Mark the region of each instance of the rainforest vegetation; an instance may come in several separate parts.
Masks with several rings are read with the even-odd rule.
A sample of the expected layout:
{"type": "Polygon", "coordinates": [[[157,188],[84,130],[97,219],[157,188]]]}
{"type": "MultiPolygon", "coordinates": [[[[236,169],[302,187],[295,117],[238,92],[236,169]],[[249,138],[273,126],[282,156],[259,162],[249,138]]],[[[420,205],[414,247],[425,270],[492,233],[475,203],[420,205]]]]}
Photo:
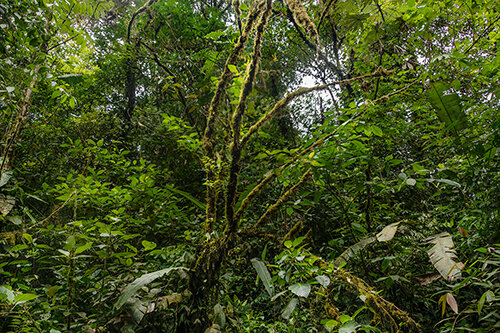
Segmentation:
{"type": "Polygon", "coordinates": [[[500,121],[499,48],[500,4],[495,0],[5,0],[0,2],[0,332],[488,332],[500,331],[500,121]]]}

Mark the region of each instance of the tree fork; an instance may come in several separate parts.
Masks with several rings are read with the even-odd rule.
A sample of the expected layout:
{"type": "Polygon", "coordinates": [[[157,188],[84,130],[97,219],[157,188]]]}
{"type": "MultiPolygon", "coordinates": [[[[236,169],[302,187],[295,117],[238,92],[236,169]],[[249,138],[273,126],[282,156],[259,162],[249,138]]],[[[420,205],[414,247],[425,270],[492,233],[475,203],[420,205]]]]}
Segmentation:
{"type": "Polygon", "coordinates": [[[254,7],[248,17],[245,27],[233,49],[226,61],[222,75],[218,82],[215,93],[211,101],[209,108],[207,121],[203,139],[203,148],[206,158],[205,165],[207,177],[206,204],[207,202],[206,215],[206,219],[204,229],[205,234],[213,231],[213,227],[217,218],[216,206],[217,198],[217,191],[214,184],[216,180],[216,174],[214,170],[215,149],[216,129],[216,122],[226,89],[229,83],[232,79],[234,75],[229,69],[229,65],[233,65],[237,62],[238,58],[244,47],[254,24],[261,11],[261,4],[254,7]]]}
{"type": "Polygon", "coordinates": [[[243,148],[240,139],[241,122],[246,108],[246,102],[249,95],[253,89],[253,85],[256,75],[257,69],[261,56],[261,47],[264,30],[271,12],[272,4],[272,0],[266,0],[266,7],[259,21],[256,34],[253,51],[250,62],[247,66],[245,79],[241,91],[238,104],[233,114],[231,124],[233,135],[233,141],[230,147],[232,159],[231,161],[229,178],[227,187],[226,202],[226,218],[227,222],[226,233],[232,233],[236,232],[238,225],[238,221],[234,216],[234,209],[236,198],[236,194],[238,182],[238,177],[240,169],[240,161],[243,148]]]}

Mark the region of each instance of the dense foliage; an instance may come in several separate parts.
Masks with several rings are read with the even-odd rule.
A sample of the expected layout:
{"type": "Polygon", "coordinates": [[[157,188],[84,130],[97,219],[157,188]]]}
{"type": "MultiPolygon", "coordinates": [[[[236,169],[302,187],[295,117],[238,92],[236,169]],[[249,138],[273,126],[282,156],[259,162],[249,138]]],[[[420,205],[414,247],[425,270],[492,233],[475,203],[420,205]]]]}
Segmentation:
{"type": "Polygon", "coordinates": [[[500,227],[499,7],[497,1],[361,0],[178,0],[63,0],[11,0],[0,3],[0,332],[450,332],[459,331],[492,332],[500,330],[500,227]]]}

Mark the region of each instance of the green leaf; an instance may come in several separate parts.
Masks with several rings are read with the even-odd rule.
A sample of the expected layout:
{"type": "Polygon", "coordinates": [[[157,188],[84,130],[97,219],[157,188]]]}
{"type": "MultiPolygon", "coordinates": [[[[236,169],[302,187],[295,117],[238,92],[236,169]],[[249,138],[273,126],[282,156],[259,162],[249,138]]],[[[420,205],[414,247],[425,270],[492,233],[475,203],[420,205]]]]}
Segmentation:
{"type": "Polygon", "coordinates": [[[376,135],[380,137],[384,136],[383,135],[383,132],[379,127],[375,125],[371,125],[371,131],[376,135]]]}
{"type": "Polygon", "coordinates": [[[218,30],[219,31],[215,31],[211,32],[204,37],[212,40],[216,40],[220,37],[226,34],[224,31],[218,30]]]}
{"type": "Polygon", "coordinates": [[[24,238],[31,244],[33,243],[33,239],[31,235],[27,233],[25,233],[23,234],[23,238],[24,238]]]}
{"type": "Polygon", "coordinates": [[[46,295],[49,297],[53,297],[57,291],[62,287],[57,285],[55,286],[53,286],[46,290],[46,295]]]}
{"type": "Polygon", "coordinates": [[[351,258],[359,251],[363,249],[369,245],[370,244],[376,241],[377,237],[370,237],[365,239],[364,239],[346,249],[334,262],[335,266],[340,266],[342,262],[346,262],[351,258]]]}
{"type": "Polygon", "coordinates": [[[10,303],[14,302],[15,295],[14,294],[12,291],[10,285],[8,288],[5,286],[0,286],[0,300],[7,299],[10,303]]]}
{"type": "Polygon", "coordinates": [[[309,296],[311,289],[311,285],[309,284],[302,284],[299,283],[291,285],[288,288],[291,292],[300,297],[302,297],[306,298],[309,296]]]}
{"type": "Polygon", "coordinates": [[[150,242],[146,240],[144,240],[140,243],[143,245],[145,251],[148,251],[153,249],[156,248],[157,244],[153,242],[150,242]]]}
{"type": "Polygon", "coordinates": [[[411,186],[417,185],[416,184],[416,180],[412,178],[408,178],[407,180],[406,178],[406,184],[410,185],[411,186]]]}
{"type": "Polygon", "coordinates": [[[296,238],[293,242],[292,247],[294,248],[301,244],[302,242],[305,238],[306,237],[300,237],[296,238]]]}
{"type": "Polygon", "coordinates": [[[228,68],[232,73],[237,74],[239,73],[235,65],[228,65],[228,68]]]}
{"type": "Polygon", "coordinates": [[[92,246],[93,242],[87,242],[87,243],[76,248],[75,253],[76,254],[82,253],[83,252],[88,249],[92,246]]]}
{"type": "Polygon", "coordinates": [[[266,266],[263,262],[256,258],[252,258],[251,262],[257,273],[259,277],[263,283],[266,290],[271,297],[273,296],[274,292],[274,288],[271,282],[271,277],[269,272],[266,266]]]}
{"type": "Polygon", "coordinates": [[[8,220],[15,225],[21,225],[23,221],[21,216],[17,216],[17,215],[15,216],[11,216],[7,217],[8,220]]]}
{"type": "Polygon", "coordinates": [[[453,186],[457,187],[461,187],[461,185],[457,182],[447,179],[433,179],[434,181],[443,183],[453,186]]]}
{"type": "Polygon", "coordinates": [[[356,322],[352,320],[346,322],[340,327],[338,332],[341,333],[349,333],[356,332],[356,329],[360,327],[360,325],[356,322]]]}
{"type": "Polygon", "coordinates": [[[289,319],[292,313],[296,307],[298,303],[298,299],[296,298],[292,298],[282,313],[282,317],[285,319],[289,319]]]}
{"type": "Polygon", "coordinates": [[[248,10],[248,6],[244,3],[241,3],[240,8],[242,11],[246,11],[248,10]]]}
{"type": "Polygon", "coordinates": [[[15,296],[14,301],[18,303],[25,302],[35,299],[39,296],[38,295],[32,294],[19,294],[15,296]]]}
{"type": "Polygon", "coordinates": [[[187,199],[193,203],[198,207],[204,211],[206,208],[206,206],[198,200],[188,193],[181,190],[179,190],[172,186],[167,184],[163,186],[172,192],[173,192],[182,196],[187,199]]]}
{"type": "Polygon", "coordinates": [[[343,314],[339,316],[339,319],[342,324],[343,324],[351,320],[351,317],[348,315],[343,314]]]}
{"type": "Polygon", "coordinates": [[[324,325],[328,332],[331,332],[335,326],[336,326],[340,323],[338,321],[331,319],[327,321],[326,321],[324,325]]]}
{"type": "Polygon", "coordinates": [[[114,305],[114,309],[119,309],[126,303],[128,299],[135,295],[137,291],[146,285],[159,278],[176,270],[188,270],[184,267],[172,267],[150,273],[144,274],[138,278],[128,285],[122,292],[116,303],[114,305]]]}
{"type": "Polygon", "coordinates": [[[465,114],[462,110],[460,96],[455,93],[444,95],[444,92],[449,89],[448,85],[442,82],[431,83],[431,89],[427,90],[427,95],[431,104],[435,109],[438,115],[439,119],[449,127],[458,130],[462,129],[466,127],[467,119],[465,114]]]}
{"type": "Polygon", "coordinates": [[[319,284],[325,288],[327,288],[330,283],[330,278],[327,276],[323,275],[320,275],[315,277],[319,284]]]}

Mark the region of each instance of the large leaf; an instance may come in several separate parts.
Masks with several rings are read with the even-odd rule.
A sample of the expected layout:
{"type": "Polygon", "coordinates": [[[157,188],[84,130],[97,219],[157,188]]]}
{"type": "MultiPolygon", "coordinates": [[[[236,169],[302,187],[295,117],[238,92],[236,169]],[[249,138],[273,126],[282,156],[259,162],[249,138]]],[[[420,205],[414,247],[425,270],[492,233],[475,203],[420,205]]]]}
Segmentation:
{"type": "Polygon", "coordinates": [[[454,249],[454,244],[451,236],[447,231],[439,234],[435,235],[428,239],[428,243],[434,244],[427,252],[433,265],[442,276],[449,281],[455,280],[461,277],[461,271],[460,267],[462,264],[457,261],[457,259],[454,249]]]}
{"type": "Polygon", "coordinates": [[[271,277],[269,272],[265,264],[260,260],[256,258],[252,258],[251,262],[257,273],[259,277],[262,281],[266,290],[271,297],[272,297],[274,293],[274,289],[272,284],[271,283],[271,277]]]}
{"type": "Polygon", "coordinates": [[[298,283],[296,284],[290,285],[288,289],[297,296],[306,298],[309,296],[311,289],[311,285],[306,283],[307,284],[302,284],[298,283]]]}
{"type": "Polygon", "coordinates": [[[4,216],[6,216],[12,209],[15,203],[15,198],[11,196],[7,196],[2,194],[0,194],[0,213],[4,216]]]}
{"type": "MultiPolygon", "coordinates": [[[[10,170],[6,170],[2,172],[1,171],[0,182],[0,187],[4,186],[11,178],[12,176],[12,171],[10,170]]],[[[1,163],[1,158],[0,160],[0,165],[1,163]]]]}
{"type": "Polygon", "coordinates": [[[365,239],[364,239],[346,249],[334,262],[335,265],[339,266],[342,262],[346,262],[351,258],[359,251],[365,248],[370,244],[376,241],[378,239],[375,237],[370,237],[365,239]]]}
{"type": "Polygon", "coordinates": [[[145,274],[136,279],[125,288],[122,292],[119,298],[114,306],[116,310],[117,309],[121,308],[130,298],[136,294],[136,292],[144,286],[161,277],[175,270],[185,270],[188,268],[182,267],[172,267],[149,273],[145,274]]]}
{"type": "Polygon", "coordinates": [[[391,224],[387,226],[380,232],[376,235],[377,240],[380,242],[386,242],[392,240],[397,230],[400,223],[401,222],[397,222],[391,224]]]}
{"type": "Polygon", "coordinates": [[[166,184],[165,187],[172,192],[173,192],[182,196],[190,201],[200,208],[200,209],[205,210],[206,208],[206,206],[198,200],[188,193],[178,189],[170,185],[166,184]]]}
{"type": "Polygon", "coordinates": [[[435,109],[440,120],[445,123],[448,127],[452,127],[458,130],[463,129],[466,125],[466,116],[462,109],[460,96],[455,93],[445,95],[444,92],[450,88],[443,82],[431,83],[431,88],[427,92],[430,102],[435,109]]]}
{"type": "Polygon", "coordinates": [[[293,311],[296,307],[298,303],[298,299],[296,298],[292,298],[282,313],[282,317],[285,319],[289,319],[293,311]]]}

